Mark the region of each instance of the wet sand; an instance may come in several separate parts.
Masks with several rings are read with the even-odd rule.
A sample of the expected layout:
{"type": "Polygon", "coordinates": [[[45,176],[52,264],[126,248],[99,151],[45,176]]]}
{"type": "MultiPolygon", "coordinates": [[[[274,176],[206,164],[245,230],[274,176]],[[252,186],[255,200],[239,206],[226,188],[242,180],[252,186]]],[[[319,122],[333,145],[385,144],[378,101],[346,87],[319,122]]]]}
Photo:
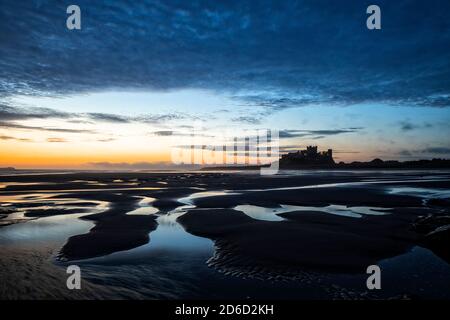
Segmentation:
{"type": "Polygon", "coordinates": [[[68,290],[66,284],[67,275],[64,270],[55,266],[50,260],[54,253],[59,248],[52,246],[36,246],[16,247],[12,249],[6,246],[0,246],[0,250],[2,257],[0,260],[0,296],[2,299],[17,300],[29,300],[42,299],[46,300],[59,299],[115,299],[114,293],[94,284],[82,280],[81,285],[82,290],[68,290]]]}
{"type": "MultiPolygon", "coordinates": [[[[107,256],[119,252],[127,252],[143,246],[152,246],[152,233],[159,228],[158,217],[173,215],[188,234],[213,240],[215,250],[205,263],[214,270],[236,277],[286,281],[298,281],[300,277],[314,282],[315,274],[364,274],[368,265],[407,253],[416,246],[427,247],[447,262],[448,235],[445,230],[430,234],[447,225],[444,219],[433,220],[432,227],[423,228],[423,216],[441,217],[449,215],[449,198],[444,195],[450,189],[450,174],[444,171],[418,172],[331,172],[307,172],[264,177],[250,172],[238,173],[179,173],[175,172],[161,173],[91,173],[87,172],[59,174],[21,175],[0,176],[0,183],[5,185],[0,191],[0,245],[4,248],[1,260],[5,288],[14,286],[7,276],[15,264],[29,265],[27,270],[18,269],[17,275],[37,272],[37,265],[48,267],[48,277],[59,261],[67,263],[107,256]],[[61,241],[49,251],[41,249],[46,245],[35,245],[28,253],[37,252],[41,260],[32,260],[26,253],[21,260],[22,244],[1,234],[18,223],[27,225],[30,221],[60,216],[64,219],[77,216],[92,225],[86,232],[61,235],[61,241]],[[252,210],[265,209],[265,215],[274,215],[272,221],[234,209],[252,206],[252,210]],[[139,202],[148,197],[153,199],[147,206],[153,210],[148,214],[129,214],[140,207],[139,202]],[[428,194],[414,193],[409,190],[431,190],[428,194]]],[[[93,284],[95,294],[85,294],[83,298],[104,298],[103,285],[98,288],[93,284]]],[[[25,297],[27,292],[26,285],[21,293],[8,293],[5,289],[0,295],[4,298],[25,297]]],[[[143,298],[131,290],[125,294],[115,294],[119,297],[143,298]]],[[[156,297],[174,297],[173,291],[169,293],[160,292],[156,297]]],[[[55,290],[55,297],[65,298],[63,293],[55,290]]],[[[176,287],[183,278],[171,284],[176,287]]],[[[40,298],[34,292],[29,298],[40,298]]]]}
{"type": "Polygon", "coordinates": [[[288,221],[273,222],[269,221],[257,221],[238,211],[226,209],[217,209],[213,210],[192,210],[178,219],[188,232],[216,240],[216,255],[212,260],[213,264],[221,268],[231,268],[236,270],[243,266],[243,272],[253,269],[276,271],[279,275],[290,274],[303,270],[351,273],[364,273],[366,268],[380,260],[406,252],[417,240],[417,235],[410,230],[409,223],[415,218],[410,215],[389,215],[383,219],[376,217],[365,217],[358,221],[354,218],[332,215],[320,212],[291,212],[282,214],[288,221]]]}

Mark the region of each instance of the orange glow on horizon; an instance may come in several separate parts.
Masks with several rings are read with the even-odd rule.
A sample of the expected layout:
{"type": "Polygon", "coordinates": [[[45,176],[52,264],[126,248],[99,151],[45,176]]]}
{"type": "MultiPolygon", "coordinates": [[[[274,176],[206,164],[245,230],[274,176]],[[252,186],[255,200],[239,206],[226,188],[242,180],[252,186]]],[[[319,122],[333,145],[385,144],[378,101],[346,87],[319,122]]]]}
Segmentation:
{"type": "Polygon", "coordinates": [[[95,169],[96,167],[90,164],[103,162],[114,163],[158,163],[170,161],[170,154],[162,152],[116,152],[112,150],[107,154],[93,150],[91,154],[83,152],[83,153],[75,151],[69,152],[56,152],[53,150],[43,149],[45,150],[33,150],[16,148],[16,150],[5,150],[3,147],[0,157],[0,167],[12,167],[20,169],[95,169]]]}
{"type": "MultiPolygon", "coordinates": [[[[145,163],[154,164],[171,162],[171,157],[170,150],[158,151],[139,152],[130,150],[116,150],[112,148],[106,152],[103,150],[92,150],[90,153],[89,150],[65,150],[61,151],[48,148],[39,149],[31,148],[17,148],[2,148],[0,159],[0,167],[13,167],[19,169],[103,169],[99,166],[96,166],[91,163],[103,163],[117,164],[124,163],[128,164],[145,163]]],[[[358,158],[353,154],[339,154],[334,157],[336,162],[342,161],[349,162],[356,160],[361,157],[361,153],[358,158]]]]}

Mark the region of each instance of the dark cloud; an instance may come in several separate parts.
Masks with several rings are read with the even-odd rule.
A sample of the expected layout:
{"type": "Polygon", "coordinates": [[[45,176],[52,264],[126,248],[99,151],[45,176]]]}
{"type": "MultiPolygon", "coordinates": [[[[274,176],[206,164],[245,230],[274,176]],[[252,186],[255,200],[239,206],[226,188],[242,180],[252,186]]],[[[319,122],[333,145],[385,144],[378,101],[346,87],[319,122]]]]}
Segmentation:
{"type": "Polygon", "coordinates": [[[0,135],[0,140],[12,140],[24,142],[31,142],[32,140],[24,138],[19,138],[10,136],[0,135]]]}
{"type": "Polygon", "coordinates": [[[345,129],[322,130],[281,130],[279,133],[279,137],[282,138],[293,138],[306,137],[310,137],[313,139],[320,139],[326,137],[324,136],[329,136],[342,134],[347,133],[353,133],[358,132],[364,128],[347,128],[345,129]]]}
{"type": "Polygon", "coordinates": [[[33,107],[20,107],[3,104],[4,105],[0,105],[0,118],[3,121],[16,121],[34,119],[44,119],[55,118],[64,119],[76,123],[90,123],[85,118],[98,121],[125,123],[130,121],[130,119],[126,117],[113,114],[99,113],[94,113],[80,114],[64,112],[49,108],[33,107]]]}
{"type": "Polygon", "coordinates": [[[117,140],[114,138],[104,138],[102,139],[98,139],[95,141],[102,142],[111,142],[117,140]]]}
{"type": "Polygon", "coordinates": [[[116,123],[127,123],[131,120],[127,117],[117,115],[113,114],[99,113],[87,113],[86,115],[89,119],[97,121],[102,121],[116,123]]]}
{"type": "Polygon", "coordinates": [[[238,122],[250,124],[259,124],[261,123],[261,119],[259,117],[245,116],[240,116],[238,117],[232,118],[231,120],[235,122],[238,122]]]}
{"type": "Polygon", "coordinates": [[[414,155],[410,152],[412,151],[406,150],[402,150],[397,154],[401,155],[399,156],[410,157],[414,155]]]}
{"type": "Polygon", "coordinates": [[[168,114],[147,114],[133,117],[129,116],[124,116],[115,114],[103,113],[88,113],[86,114],[78,114],[75,116],[82,117],[86,117],[92,120],[99,121],[109,122],[114,123],[124,123],[139,122],[143,123],[154,124],[173,120],[177,120],[189,118],[194,118],[185,114],[166,113],[168,114]]]}
{"type": "Polygon", "coordinates": [[[185,132],[170,130],[159,130],[157,131],[151,132],[152,135],[164,137],[170,136],[189,137],[199,136],[206,137],[213,137],[210,135],[208,135],[201,132],[193,132],[195,131],[189,132],[185,132]]]}
{"type": "Polygon", "coordinates": [[[301,132],[296,131],[298,130],[282,130],[280,131],[279,132],[279,137],[282,138],[290,138],[303,137],[308,135],[308,134],[301,132]]]}
{"type": "Polygon", "coordinates": [[[72,120],[67,120],[68,123],[81,124],[94,124],[94,122],[86,120],[81,120],[83,119],[77,120],[79,119],[74,119],[72,120]]]}
{"type": "Polygon", "coordinates": [[[194,120],[198,120],[198,117],[186,115],[187,114],[168,113],[166,114],[147,114],[145,115],[132,118],[133,121],[138,122],[153,124],[163,123],[168,121],[186,119],[194,120]]]}
{"type": "Polygon", "coordinates": [[[403,131],[411,131],[420,128],[420,126],[415,124],[413,124],[407,121],[404,121],[400,122],[400,129],[403,131]]]}
{"type": "Polygon", "coordinates": [[[425,147],[427,148],[412,150],[401,150],[398,154],[405,157],[418,157],[422,156],[426,154],[431,155],[450,155],[450,147],[425,147]]]}
{"type": "Polygon", "coordinates": [[[194,130],[193,127],[187,126],[177,126],[177,128],[181,128],[190,129],[190,131],[165,130],[160,130],[154,131],[149,134],[162,137],[171,137],[169,136],[178,137],[189,137],[194,139],[196,137],[208,137],[212,138],[216,136],[206,133],[206,131],[201,131],[198,129],[194,130]]]}
{"type": "MultiPolygon", "coordinates": [[[[0,105],[0,126],[8,126],[12,128],[25,128],[32,129],[32,127],[22,125],[15,123],[18,121],[34,119],[47,119],[51,118],[58,119],[62,119],[68,122],[78,124],[92,124],[96,122],[106,122],[119,124],[136,122],[150,124],[156,124],[174,120],[187,119],[197,120],[198,117],[182,114],[169,113],[165,114],[147,114],[133,117],[107,113],[70,113],[48,108],[32,107],[23,107],[11,106],[4,104],[0,105]]],[[[42,129],[45,130],[54,130],[52,129],[42,129]]]]}
{"type": "Polygon", "coordinates": [[[422,150],[420,151],[423,153],[441,154],[450,154],[450,148],[448,147],[429,147],[422,150]]]}
{"type": "Polygon", "coordinates": [[[337,129],[335,130],[308,130],[307,132],[311,134],[326,135],[336,135],[344,133],[353,133],[361,130],[359,129],[337,129]]]}
{"type": "Polygon", "coordinates": [[[48,108],[32,107],[34,108],[25,108],[15,107],[4,104],[0,104],[0,119],[3,121],[13,121],[20,120],[37,119],[60,118],[64,118],[71,117],[70,113],[63,112],[48,108]]]}
{"type": "Polygon", "coordinates": [[[331,99],[326,99],[325,97],[317,95],[313,96],[311,95],[299,97],[295,97],[295,95],[302,95],[299,93],[289,92],[279,93],[277,97],[273,97],[273,94],[263,93],[256,95],[240,95],[232,97],[236,100],[240,101],[245,105],[255,107],[260,107],[264,108],[263,114],[270,114],[277,111],[281,111],[285,109],[300,107],[306,106],[314,104],[326,103],[331,104],[331,103],[335,104],[336,102],[331,99]],[[294,97],[286,97],[286,94],[294,95],[294,97]]]}
{"type": "Polygon", "coordinates": [[[167,130],[159,130],[161,131],[156,131],[152,133],[153,135],[160,136],[172,136],[174,132],[175,131],[167,130]]]}
{"type": "Polygon", "coordinates": [[[11,122],[0,121],[0,128],[11,128],[28,130],[45,131],[53,132],[68,133],[93,133],[95,132],[91,130],[77,129],[61,128],[43,127],[24,125],[11,122]]]}
{"type": "MultiPolygon", "coordinates": [[[[168,90],[187,88],[209,89],[230,94],[246,104],[260,106],[268,113],[289,108],[313,104],[345,105],[366,102],[382,102],[398,105],[418,105],[432,107],[450,107],[450,34],[450,1],[428,0],[424,6],[423,1],[400,0],[396,1],[380,0],[376,2],[382,9],[382,31],[370,31],[365,27],[367,6],[372,2],[347,0],[261,1],[244,0],[240,1],[192,0],[94,1],[82,0],[76,1],[82,11],[82,31],[68,31],[65,26],[67,2],[57,2],[3,0],[0,20],[0,96],[6,97],[17,94],[34,95],[53,95],[121,88],[168,90]]],[[[114,122],[122,122],[117,118],[109,118],[114,122]]]]}
{"type": "Polygon", "coordinates": [[[419,129],[428,129],[433,127],[433,125],[429,123],[413,123],[407,120],[405,121],[403,121],[399,122],[400,129],[403,131],[411,131],[419,129]]]}

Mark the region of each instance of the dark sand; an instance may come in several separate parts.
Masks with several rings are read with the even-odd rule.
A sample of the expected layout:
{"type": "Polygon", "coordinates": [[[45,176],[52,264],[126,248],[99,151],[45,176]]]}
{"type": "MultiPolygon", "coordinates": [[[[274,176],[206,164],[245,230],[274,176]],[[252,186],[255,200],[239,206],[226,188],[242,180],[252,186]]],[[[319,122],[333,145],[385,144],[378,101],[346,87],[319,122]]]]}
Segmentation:
{"type": "Polygon", "coordinates": [[[409,223],[414,218],[410,215],[389,215],[382,219],[377,216],[358,219],[319,212],[291,212],[282,214],[288,221],[273,222],[269,221],[259,221],[251,218],[239,211],[226,209],[214,210],[192,210],[178,219],[188,232],[213,239],[219,244],[214,263],[221,267],[227,266],[234,267],[244,266],[251,267],[270,268],[276,270],[293,272],[307,269],[316,271],[339,272],[352,273],[350,272],[364,273],[367,266],[375,263],[381,259],[397,255],[404,252],[413,245],[417,238],[416,234],[410,231],[409,223]]]}
{"type": "Polygon", "coordinates": [[[4,246],[0,246],[0,250],[2,257],[0,260],[0,298],[14,300],[19,299],[46,299],[109,299],[114,298],[114,294],[103,288],[82,280],[81,284],[82,290],[68,290],[66,284],[67,275],[63,269],[57,267],[51,263],[50,258],[57,249],[53,246],[38,246],[16,247],[12,249],[4,246]]]}

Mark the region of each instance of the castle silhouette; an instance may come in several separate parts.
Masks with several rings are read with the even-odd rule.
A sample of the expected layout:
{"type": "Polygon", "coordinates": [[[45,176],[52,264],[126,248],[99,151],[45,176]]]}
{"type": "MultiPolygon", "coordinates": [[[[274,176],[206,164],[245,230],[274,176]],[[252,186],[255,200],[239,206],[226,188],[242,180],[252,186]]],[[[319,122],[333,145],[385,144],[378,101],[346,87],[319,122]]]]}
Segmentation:
{"type": "Polygon", "coordinates": [[[327,151],[318,152],[318,146],[307,146],[306,150],[301,150],[294,152],[289,153],[282,155],[280,159],[280,163],[287,166],[292,165],[333,165],[335,164],[332,153],[332,149],[328,149],[327,151]]]}

